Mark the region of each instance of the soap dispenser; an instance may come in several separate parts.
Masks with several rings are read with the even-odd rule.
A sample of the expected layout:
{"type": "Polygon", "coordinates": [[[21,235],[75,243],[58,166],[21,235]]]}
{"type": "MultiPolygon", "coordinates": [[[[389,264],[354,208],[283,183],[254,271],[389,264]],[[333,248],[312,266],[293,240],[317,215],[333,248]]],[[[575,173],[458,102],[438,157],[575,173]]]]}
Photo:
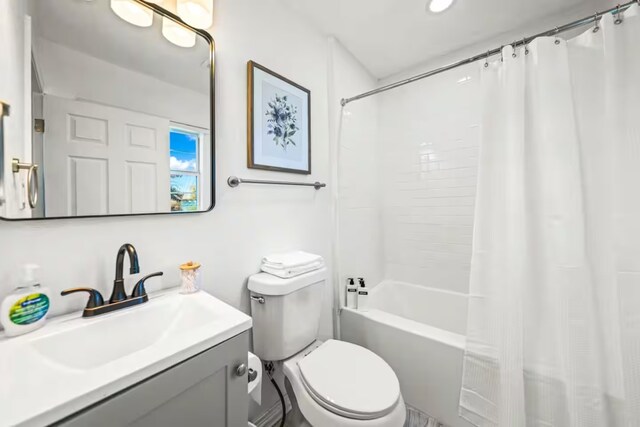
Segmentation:
{"type": "Polygon", "coordinates": [[[357,296],[358,288],[353,278],[347,278],[346,295],[346,307],[348,308],[357,309],[357,296]]]}
{"type": "Polygon", "coordinates": [[[370,304],[370,299],[369,290],[366,286],[364,278],[358,278],[359,284],[357,302],[357,309],[361,311],[368,311],[370,304]]]}
{"type": "Polygon", "coordinates": [[[50,307],[49,292],[47,288],[41,286],[37,278],[37,273],[39,266],[32,264],[28,264],[23,266],[20,283],[13,292],[4,299],[0,307],[0,322],[4,328],[6,336],[14,336],[23,334],[39,328],[44,325],[50,307]]]}

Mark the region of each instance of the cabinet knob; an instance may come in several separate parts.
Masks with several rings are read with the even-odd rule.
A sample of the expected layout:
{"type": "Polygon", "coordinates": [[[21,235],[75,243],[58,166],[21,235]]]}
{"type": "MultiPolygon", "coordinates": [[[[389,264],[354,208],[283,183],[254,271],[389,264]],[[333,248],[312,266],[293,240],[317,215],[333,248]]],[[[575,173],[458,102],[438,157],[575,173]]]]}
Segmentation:
{"type": "Polygon", "coordinates": [[[245,364],[243,363],[244,364],[240,364],[236,369],[236,375],[239,376],[243,376],[246,374],[247,370],[247,368],[245,364]]]}

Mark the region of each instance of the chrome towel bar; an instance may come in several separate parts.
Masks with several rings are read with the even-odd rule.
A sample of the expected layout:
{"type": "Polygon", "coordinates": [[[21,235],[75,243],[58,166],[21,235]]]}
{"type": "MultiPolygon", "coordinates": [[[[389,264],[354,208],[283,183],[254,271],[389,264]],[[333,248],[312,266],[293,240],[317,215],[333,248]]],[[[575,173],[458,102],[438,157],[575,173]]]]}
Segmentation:
{"type": "Polygon", "coordinates": [[[260,180],[245,179],[234,176],[230,176],[227,181],[228,185],[231,187],[237,187],[241,184],[256,184],[277,185],[300,186],[312,187],[318,190],[322,188],[326,187],[326,183],[315,182],[315,183],[294,182],[286,181],[260,180]]]}

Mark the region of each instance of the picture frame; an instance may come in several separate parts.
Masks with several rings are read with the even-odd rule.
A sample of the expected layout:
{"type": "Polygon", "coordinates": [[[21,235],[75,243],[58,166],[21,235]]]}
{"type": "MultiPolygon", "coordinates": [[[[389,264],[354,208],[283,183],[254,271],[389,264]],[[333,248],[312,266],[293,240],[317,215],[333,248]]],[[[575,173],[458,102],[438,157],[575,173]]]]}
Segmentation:
{"type": "Polygon", "coordinates": [[[248,121],[247,168],[311,175],[311,91],[253,61],[249,61],[247,65],[248,87],[247,112],[248,121]]]}

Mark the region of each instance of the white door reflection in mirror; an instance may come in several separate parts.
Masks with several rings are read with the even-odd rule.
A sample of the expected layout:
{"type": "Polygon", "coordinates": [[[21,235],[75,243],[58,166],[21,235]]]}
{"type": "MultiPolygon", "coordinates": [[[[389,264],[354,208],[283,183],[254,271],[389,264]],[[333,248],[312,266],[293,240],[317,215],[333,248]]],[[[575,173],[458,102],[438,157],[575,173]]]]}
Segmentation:
{"type": "Polygon", "coordinates": [[[169,212],[170,206],[168,195],[169,181],[169,120],[128,110],[45,95],[44,112],[47,129],[45,136],[45,150],[46,216],[75,216],[169,212]]]}

